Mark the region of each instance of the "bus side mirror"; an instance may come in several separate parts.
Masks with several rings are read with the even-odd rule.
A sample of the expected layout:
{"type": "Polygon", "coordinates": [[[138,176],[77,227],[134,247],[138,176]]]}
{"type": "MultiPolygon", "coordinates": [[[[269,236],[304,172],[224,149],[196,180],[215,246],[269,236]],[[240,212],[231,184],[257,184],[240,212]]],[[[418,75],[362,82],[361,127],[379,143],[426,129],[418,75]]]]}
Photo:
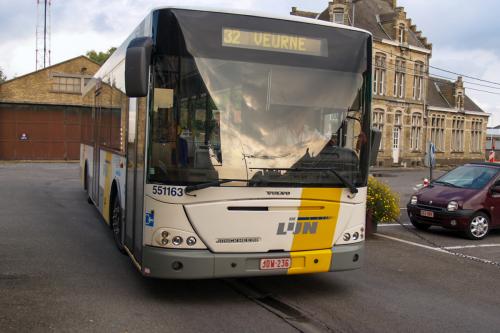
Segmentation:
{"type": "Polygon", "coordinates": [[[382,134],[380,130],[373,128],[371,130],[371,143],[370,162],[370,166],[376,166],[377,159],[380,145],[382,136],[382,134]]]}
{"type": "Polygon", "coordinates": [[[151,61],[151,57],[153,42],[150,37],[140,37],[132,40],[129,44],[127,48],[125,62],[125,81],[126,95],[129,97],[144,97],[148,95],[149,72],[149,68],[151,61]]]}

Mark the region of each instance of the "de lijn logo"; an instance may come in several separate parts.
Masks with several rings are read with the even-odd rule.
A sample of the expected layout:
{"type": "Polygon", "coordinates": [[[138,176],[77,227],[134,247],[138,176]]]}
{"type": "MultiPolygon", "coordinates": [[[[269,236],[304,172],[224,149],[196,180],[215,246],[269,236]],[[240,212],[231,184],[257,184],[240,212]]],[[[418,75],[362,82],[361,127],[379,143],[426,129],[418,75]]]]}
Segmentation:
{"type": "Polygon", "coordinates": [[[277,233],[277,235],[284,235],[292,233],[295,235],[298,234],[316,234],[318,225],[318,222],[289,222],[288,224],[286,223],[279,223],[277,233]]]}
{"type": "Polygon", "coordinates": [[[320,216],[318,217],[300,217],[296,219],[292,217],[288,223],[278,223],[277,235],[281,235],[294,234],[294,235],[301,234],[316,234],[319,222],[320,221],[324,221],[332,219],[330,216],[320,216]]]}

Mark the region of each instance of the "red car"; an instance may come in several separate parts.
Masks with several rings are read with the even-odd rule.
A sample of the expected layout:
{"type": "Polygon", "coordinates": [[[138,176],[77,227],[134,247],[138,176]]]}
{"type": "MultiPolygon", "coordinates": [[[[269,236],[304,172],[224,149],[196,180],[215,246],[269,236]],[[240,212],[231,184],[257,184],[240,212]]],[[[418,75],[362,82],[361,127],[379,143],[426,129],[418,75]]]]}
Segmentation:
{"type": "Polygon", "coordinates": [[[500,228],[500,164],[490,163],[471,163],[456,168],[435,180],[428,186],[421,189],[414,194],[407,205],[408,213],[411,223],[418,229],[425,230],[434,225],[462,231],[469,239],[478,240],[485,238],[491,229],[500,228]]]}

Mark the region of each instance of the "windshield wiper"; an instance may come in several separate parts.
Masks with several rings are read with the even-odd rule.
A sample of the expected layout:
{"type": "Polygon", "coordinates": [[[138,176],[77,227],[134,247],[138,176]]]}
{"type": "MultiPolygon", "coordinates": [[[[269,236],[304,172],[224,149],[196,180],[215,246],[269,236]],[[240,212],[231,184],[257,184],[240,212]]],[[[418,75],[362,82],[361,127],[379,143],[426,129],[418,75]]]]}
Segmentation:
{"type": "Polygon", "coordinates": [[[349,180],[345,178],[341,175],[335,169],[331,168],[298,168],[299,172],[300,170],[311,171],[328,171],[332,173],[341,181],[343,185],[349,188],[351,193],[356,194],[354,193],[358,193],[358,189],[349,180]]]}
{"type": "Polygon", "coordinates": [[[348,188],[352,194],[358,193],[358,189],[348,180],[338,173],[335,169],[331,168],[306,168],[300,167],[298,168],[250,168],[250,170],[256,169],[265,170],[274,170],[295,171],[327,171],[332,173],[340,180],[342,184],[348,188]]]}
{"type": "Polygon", "coordinates": [[[436,184],[443,184],[443,185],[452,187],[457,188],[463,188],[459,186],[445,181],[441,181],[437,180],[431,183],[436,184]]]}
{"type": "Polygon", "coordinates": [[[209,188],[210,187],[219,186],[222,184],[232,182],[248,182],[247,180],[231,179],[222,179],[220,180],[192,185],[187,186],[184,191],[186,194],[203,189],[209,188]]]}

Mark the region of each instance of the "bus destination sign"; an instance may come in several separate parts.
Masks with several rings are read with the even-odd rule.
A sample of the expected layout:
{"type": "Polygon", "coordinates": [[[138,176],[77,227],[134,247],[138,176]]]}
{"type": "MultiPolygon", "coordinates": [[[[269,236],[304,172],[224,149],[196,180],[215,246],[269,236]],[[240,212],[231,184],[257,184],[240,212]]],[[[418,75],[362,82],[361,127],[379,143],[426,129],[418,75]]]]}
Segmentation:
{"type": "Polygon", "coordinates": [[[291,35],[258,31],[251,31],[234,28],[223,28],[222,35],[222,45],[226,47],[231,47],[249,49],[282,52],[307,55],[328,57],[328,44],[326,39],[319,39],[295,35],[291,35]]]}

